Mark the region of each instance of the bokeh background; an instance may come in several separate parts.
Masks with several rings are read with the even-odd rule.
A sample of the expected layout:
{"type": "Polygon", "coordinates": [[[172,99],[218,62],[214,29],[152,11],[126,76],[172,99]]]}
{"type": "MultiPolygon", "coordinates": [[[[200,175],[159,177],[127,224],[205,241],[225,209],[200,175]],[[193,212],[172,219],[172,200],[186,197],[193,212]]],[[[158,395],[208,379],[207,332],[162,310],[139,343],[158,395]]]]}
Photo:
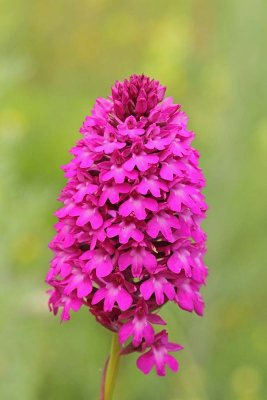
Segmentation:
{"type": "Polygon", "coordinates": [[[205,1],[149,0],[94,0],[77,2],[69,0],[0,0],[0,31],[1,60],[0,65],[0,142],[1,204],[0,355],[0,398],[4,400],[97,400],[102,367],[109,349],[110,336],[85,309],[73,315],[70,322],[62,324],[48,312],[46,287],[43,282],[51,254],[46,246],[53,235],[54,211],[58,206],[56,198],[65,181],[59,167],[70,159],[68,150],[79,137],[78,130],[85,115],[89,113],[96,97],[108,95],[113,82],[134,73],[145,73],[159,80],[168,87],[168,91],[190,116],[190,128],[196,132],[195,146],[202,152],[201,165],[207,177],[206,194],[210,209],[204,226],[209,236],[207,262],[210,268],[208,284],[203,292],[206,303],[206,316],[202,319],[168,305],[163,312],[170,325],[170,338],[184,344],[185,350],[177,355],[181,365],[179,374],[169,373],[166,378],[157,378],[154,373],[146,377],[136,369],[134,354],[123,359],[114,400],[265,400],[267,376],[266,266],[267,228],[266,198],[267,194],[267,155],[266,26],[267,4],[265,0],[209,0],[205,1]]]}

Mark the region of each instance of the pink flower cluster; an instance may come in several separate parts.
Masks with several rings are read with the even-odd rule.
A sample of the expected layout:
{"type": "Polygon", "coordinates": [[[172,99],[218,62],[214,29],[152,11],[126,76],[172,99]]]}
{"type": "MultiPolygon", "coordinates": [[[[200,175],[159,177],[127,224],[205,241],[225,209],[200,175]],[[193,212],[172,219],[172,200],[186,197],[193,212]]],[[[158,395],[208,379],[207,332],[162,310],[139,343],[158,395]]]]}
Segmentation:
{"type": "Polygon", "coordinates": [[[63,169],[68,182],[58,198],[65,205],[55,213],[59,220],[55,226],[57,233],[49,246],[55,254],[45,281],[53,287],[48,304],[55,315],[62,308],[61,320],[70,319],[70,310],[78,311],[84,304],[102,325],[118,334],[123,348],[122,353],[142,351],[136,365],[146,374],[155,366],[158,375],[165,375],[165,366],[176,372],[179,364],[168,352],[180,350],[182,346],[170,343],[165,329],[156,334],[154,325],[167,325],[157,312],[168,300],[176,303],[181,309],[202,315],[204,303],[199,291],[207,276],[207,269],[203,261],[206,237],[200,226],[207,208],[201,190],[206,182],[198,165],[199,154],[191,145],[194,135],[187,127],[187,117],[178,104],[174,104],[171,97],[164,98],[165,89],[159,82],[142,75],[133,75],[127,81],[115,83],[110,97],[97,99],[91,116],[87,116],[80,131],[83,136],[71,151],[74,157],[63,169]]]}

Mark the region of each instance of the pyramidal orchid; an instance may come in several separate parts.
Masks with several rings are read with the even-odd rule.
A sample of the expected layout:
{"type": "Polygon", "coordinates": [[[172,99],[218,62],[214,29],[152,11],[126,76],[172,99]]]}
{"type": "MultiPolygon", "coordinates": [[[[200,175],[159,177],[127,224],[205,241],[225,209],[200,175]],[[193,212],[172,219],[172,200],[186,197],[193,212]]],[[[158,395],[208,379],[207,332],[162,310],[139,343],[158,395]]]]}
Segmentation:
{"type": "Polygon", "coordinates": [[[49,306],[55,315],[60,309],[62,321],[68,320],[71,312],[86,306],[100,324],[114,333],[110,357],[103,372],[101,399],[111,399],[119,356],[133,352],[140,353],[136,366],[147,375],[154,367],[159,377],[166,374],[166,366],[176,373],[179,364],[171,353],[183,349],[180,345],[169,342],[167,331],[157,329],[167,323],[159,316],[160,308],[169,301],[174,302],[181,309],[202,315],[204,306],[200,291],[207,277],[207,269],[203,260],[206,237],[200,226],[207,209],[201,190],[206,182],[198,165],[199,154],[191,145],[195,133],[187,129],[187,117],[179,105],[174,103],[171,97],[165,97],[165,88],[159,82],[142,75],[134,75],[122,82],[116,82],[109,98],[98,98],[90,116],[86,117],[80,130],[82,137],[71,150],[73,159],[63,167],[67,182],[58,199],[64,204],[55,214],[59,219],[55,226],[57,234],[49,245],[55,254],[45,281],[54,288],[50,293],[49,306]]]}

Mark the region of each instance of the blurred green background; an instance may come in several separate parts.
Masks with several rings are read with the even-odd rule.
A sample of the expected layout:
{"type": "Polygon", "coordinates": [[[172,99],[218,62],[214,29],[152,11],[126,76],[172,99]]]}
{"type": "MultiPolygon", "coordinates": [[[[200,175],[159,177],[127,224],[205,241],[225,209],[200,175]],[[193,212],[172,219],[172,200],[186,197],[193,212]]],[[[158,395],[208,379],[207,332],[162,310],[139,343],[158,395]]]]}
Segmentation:
{"type": "Polygon", "coordinates": [[[168,91],[190,116],[190,128],[196,132],[195,146],[202,152],[201,165],[207,177],[206,197],[210,207],[205,227],[209,236],[207,262],[210,267],[208,285],[203,291],[206,302],[206,313],[203,319],[168,305],[163,313],[170,326],[170,338],[184,345],[186,349],[179,354],[180,374],[169,373],[166,378],[157,378],[154,373],[146,377],[136,369],[134,354],[123,359],[114,400],[265,400],[267,396],[266,248],[267,238],[266,198],[267,194],[267,155],[266,26],[267,0],[220,0],[194,1],[156,0],[80,1],[0,0],[0,33],[1,58],[0,65],[0,146],[1,262],[0,296],[1,302],[0,327],[0,399],[5,400],[89,400],[98,399],[101,370],[108,352],[110,336],[85,309],[73,315],[70,322],[62,324],[47,311],[46,287],[43,282],[51,256],[47,245],[53,235],[54,211],[58,206],[56,198],[65,181],[60,166],[69,160],[68,150],[79,137],[78,130],[85,115],[89,113],[96,97],[108,95],[113,82],[135,73],[145,73],[159,80],[168,87],[168,91]]]}

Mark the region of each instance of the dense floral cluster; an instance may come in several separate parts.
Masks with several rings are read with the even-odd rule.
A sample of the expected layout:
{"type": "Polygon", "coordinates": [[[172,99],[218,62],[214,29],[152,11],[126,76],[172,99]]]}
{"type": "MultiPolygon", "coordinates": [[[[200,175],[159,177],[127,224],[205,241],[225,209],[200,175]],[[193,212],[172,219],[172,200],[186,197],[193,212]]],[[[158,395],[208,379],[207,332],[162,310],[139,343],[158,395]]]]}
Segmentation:
{"type": "Polygon", "coordinates": [[[155,366],[158,375],[165,375],[165,365],[176,371],[179,364],[168,352],[180,350],[181,346],[168,342],[167,332],[163,330],[156,334],[153,325],[167,325],[157,312],[168,301],[174,302],[182,309],[202,315],[204,304],[199,291],[207,276],[207,269],[203,262],[206,236],[199,226],[207,208],[201,190],[205,182],[203,175],[198,166],[199,153],[190,145],[195,135],[187,129],[187,117],[169,97],[164,99],[165,88],[156,81],[142,75],[133,75],[127,80],[114,84],[111,97],[97,99],[91,116],[87,116],[80,131],[83,137],[70,152],[75,156],[63,169],[68,181],[59,198],[65,205],[55,213],[58,218],[56,226],[57,234],[49,245],[55,254],[45,282],[54,287],[50,294],[49,306],[55,315],[61,307],[61,320],[70,319],[70,310],[78,311],[82,305],[86,306],[101,324],[118,334],[124,352],[142,351],[136,365],[146,374],[155,366]]]}

